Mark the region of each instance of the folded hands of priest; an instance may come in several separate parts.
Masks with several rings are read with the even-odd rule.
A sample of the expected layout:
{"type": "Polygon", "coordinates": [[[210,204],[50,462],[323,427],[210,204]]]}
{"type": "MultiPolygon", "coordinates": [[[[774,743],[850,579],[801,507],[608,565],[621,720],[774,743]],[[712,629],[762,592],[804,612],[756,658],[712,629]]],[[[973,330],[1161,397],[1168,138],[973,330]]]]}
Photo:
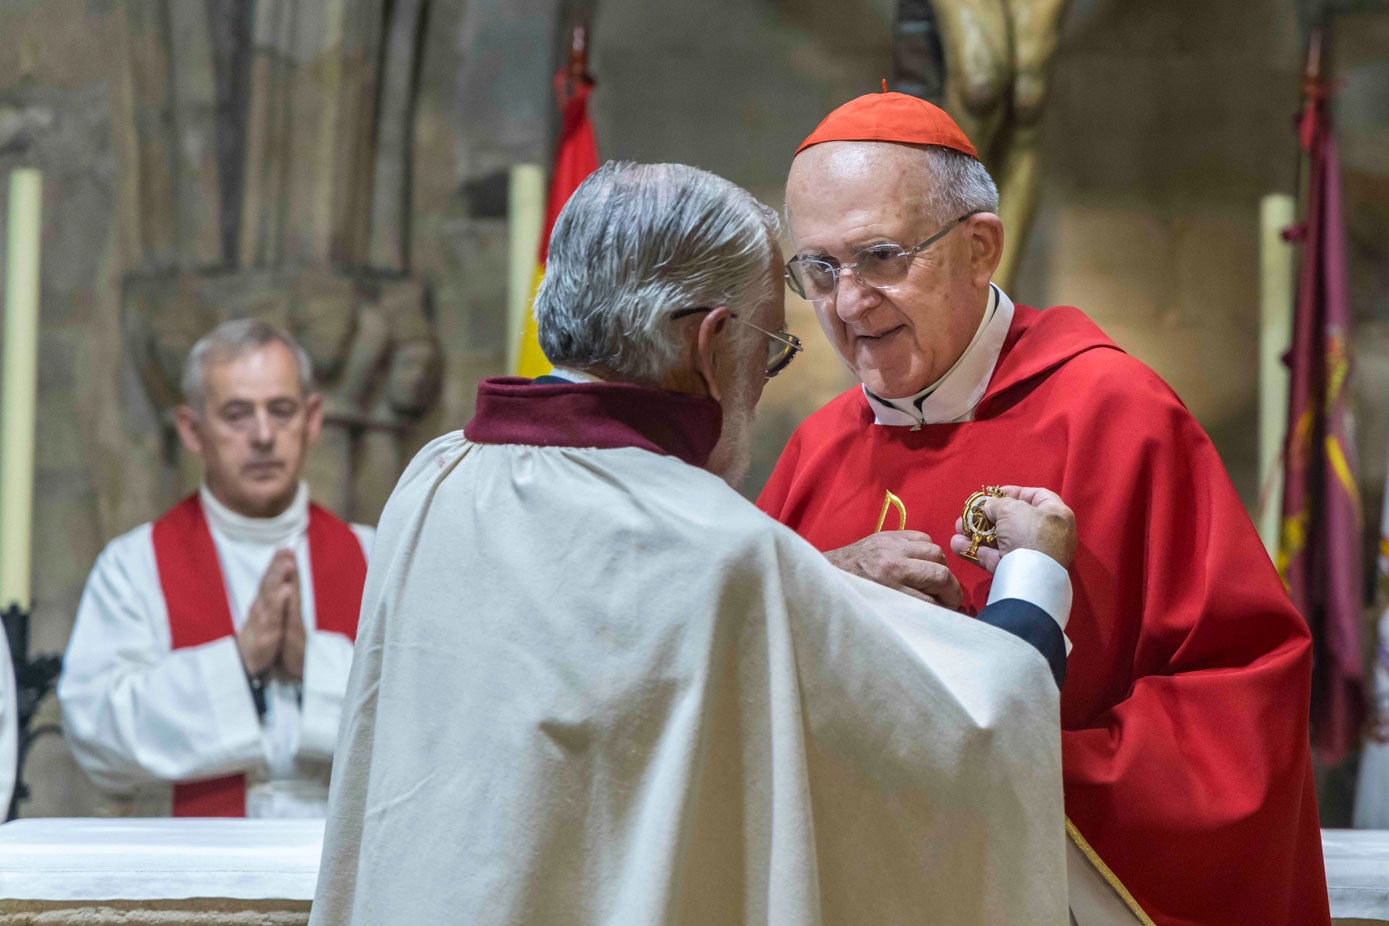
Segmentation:
{"type": "Polygon", "coordinates": [[[302,678],[306,635],[300,611],[300,594],[298,570],[293,550],[281,549],[275,553],[263,577],[245,623],[237,635],[238,645],[248,676],[258,677],[278,668],[290,681],[302,678]]]}

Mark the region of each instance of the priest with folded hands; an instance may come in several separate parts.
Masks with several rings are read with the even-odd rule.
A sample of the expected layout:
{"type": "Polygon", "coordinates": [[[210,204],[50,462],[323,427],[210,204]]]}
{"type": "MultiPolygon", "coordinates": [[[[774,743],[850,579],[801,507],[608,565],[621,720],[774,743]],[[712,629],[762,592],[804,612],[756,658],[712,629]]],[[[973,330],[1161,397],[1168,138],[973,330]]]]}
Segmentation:
{"type": "Polygon", "coordinates": [[[326,805],[328,782],[372,534],[371,528],[345,523],[314,503],[300,477],[308,450],[322,427],[322,408],[308,356],[289,334],[260,320],[226,321],[192,347],[184,372],[185,404],[177,410],[176,424],[183,445],[203,462],[204,479],[200,488],[157,519],[114,539],[99,556],[82,597],[58,687],[65,738],[82,770],[126,813],[143,816],[322,817],[326,805]]]}

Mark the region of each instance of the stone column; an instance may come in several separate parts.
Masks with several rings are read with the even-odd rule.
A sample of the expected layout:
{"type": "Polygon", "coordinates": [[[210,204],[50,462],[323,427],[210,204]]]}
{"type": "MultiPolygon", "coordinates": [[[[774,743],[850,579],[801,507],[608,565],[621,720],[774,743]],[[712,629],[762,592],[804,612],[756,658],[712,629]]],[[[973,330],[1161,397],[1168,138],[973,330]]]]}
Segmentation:
{"type": "MultiPolygon", "coordinates": [[[[130,63],[140,155],[137,174],[142,206],[140,259],[124,279],[124,325],[144,386],[167,419],[177,403],[181,364],[195,339],[224,319],[252,315],[283,324],[305,345],[328,411],[324,432],[305,471],[315,497],[346,517],[378,510],[382,484],[394,482],[400,466],[397,444],[408,424],[429,408],[438,390],[439,353],[432,326],[423,312],[428,290],[408,266],[409,163],[423,1],[331,0],[306,5],[283,0],[208,5],[177,0],[132,0],[130,63]],[[247,87],[244,111],[218,103],[218,87],[247,87]],[[209,18],[245,16],[255,16],[243,30],[209,18]],[[235,221],[223,221],[224,203],[235,209],[235,221]],[[238,176],[225,176],[225,164],[242,165],[238,176]],[[371,497],[363,506],[355,496],[357,485],[371,497]],[[412,397],[406,402],[385,398],[399,391],[412,397]]],[[[187,489],[197,461],[180,460],[178,484],[187,489]]]]}

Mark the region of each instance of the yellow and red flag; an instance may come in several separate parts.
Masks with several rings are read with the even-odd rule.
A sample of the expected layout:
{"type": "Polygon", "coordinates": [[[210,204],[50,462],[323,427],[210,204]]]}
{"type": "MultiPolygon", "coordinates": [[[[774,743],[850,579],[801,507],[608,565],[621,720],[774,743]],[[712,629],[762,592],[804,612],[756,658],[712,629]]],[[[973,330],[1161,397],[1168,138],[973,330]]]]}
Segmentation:
{"type": "Polygon", "coordinates": [[[586,104],[595,82],[586,75],[570,82],[568,72],[562,71],[556,76],[556,87],[562,109],[561,129],[549,191],[534,281],[517,357],[516,375],[532,378],[546,374],[552,366],[538,344],[536,323],[533,309],[535,296],[544,273],[550,236],[559,213],[579,184],[599,167],[595,137],[586,104]]]}
{"type": "Polygon", "coordinates": [[[1326,765],[1338,763],[1357,744],[1364,703],[1360,622],[1363,592],[1361,514],[1349,391],[1351,324],[1346,253],[1335,140],[1326,101],[1333,85],[1321,78],[1320,35],[1312,39],[1304,90],[1305,103],[1299,138],[1309,160],[1305,222],[1293,233],[1303,246],[1292,345],[1289,355],[1291,377],[1282,526],[1277,563],[1290,595],[1312,630],[1314,660],[1311,705],[1312,742],[1316,754],[1326,765]]]}

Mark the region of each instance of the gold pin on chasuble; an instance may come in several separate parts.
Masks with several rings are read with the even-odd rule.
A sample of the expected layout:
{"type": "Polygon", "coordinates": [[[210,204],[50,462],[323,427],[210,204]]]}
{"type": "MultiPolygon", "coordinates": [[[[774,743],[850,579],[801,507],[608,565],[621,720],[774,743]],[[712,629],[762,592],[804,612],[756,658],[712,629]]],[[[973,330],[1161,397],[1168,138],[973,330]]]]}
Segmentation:
{"type": "Polygon", "coordinates": [[[977,552],[980,545],[992,546],[997,539],[998,533],[995,524],[984,514],[983,503],[987,498],[1004,496],[999,486],[986,486],[985,488],[970,495],[965,503],[962,518],[965,533],[971,540],[970,547],[959,555],[978,564],[977,552]]]}
{"type": "Polygon", "coordinates": [[[905,507],[902,501],[890,491],[885,491],[885,496],[879,518],[874,533],[882,531],[890,509],[895,508],[898,515],[898,525],[896,529],[900,531],[905,529],[906,517],[905,507]]]}

